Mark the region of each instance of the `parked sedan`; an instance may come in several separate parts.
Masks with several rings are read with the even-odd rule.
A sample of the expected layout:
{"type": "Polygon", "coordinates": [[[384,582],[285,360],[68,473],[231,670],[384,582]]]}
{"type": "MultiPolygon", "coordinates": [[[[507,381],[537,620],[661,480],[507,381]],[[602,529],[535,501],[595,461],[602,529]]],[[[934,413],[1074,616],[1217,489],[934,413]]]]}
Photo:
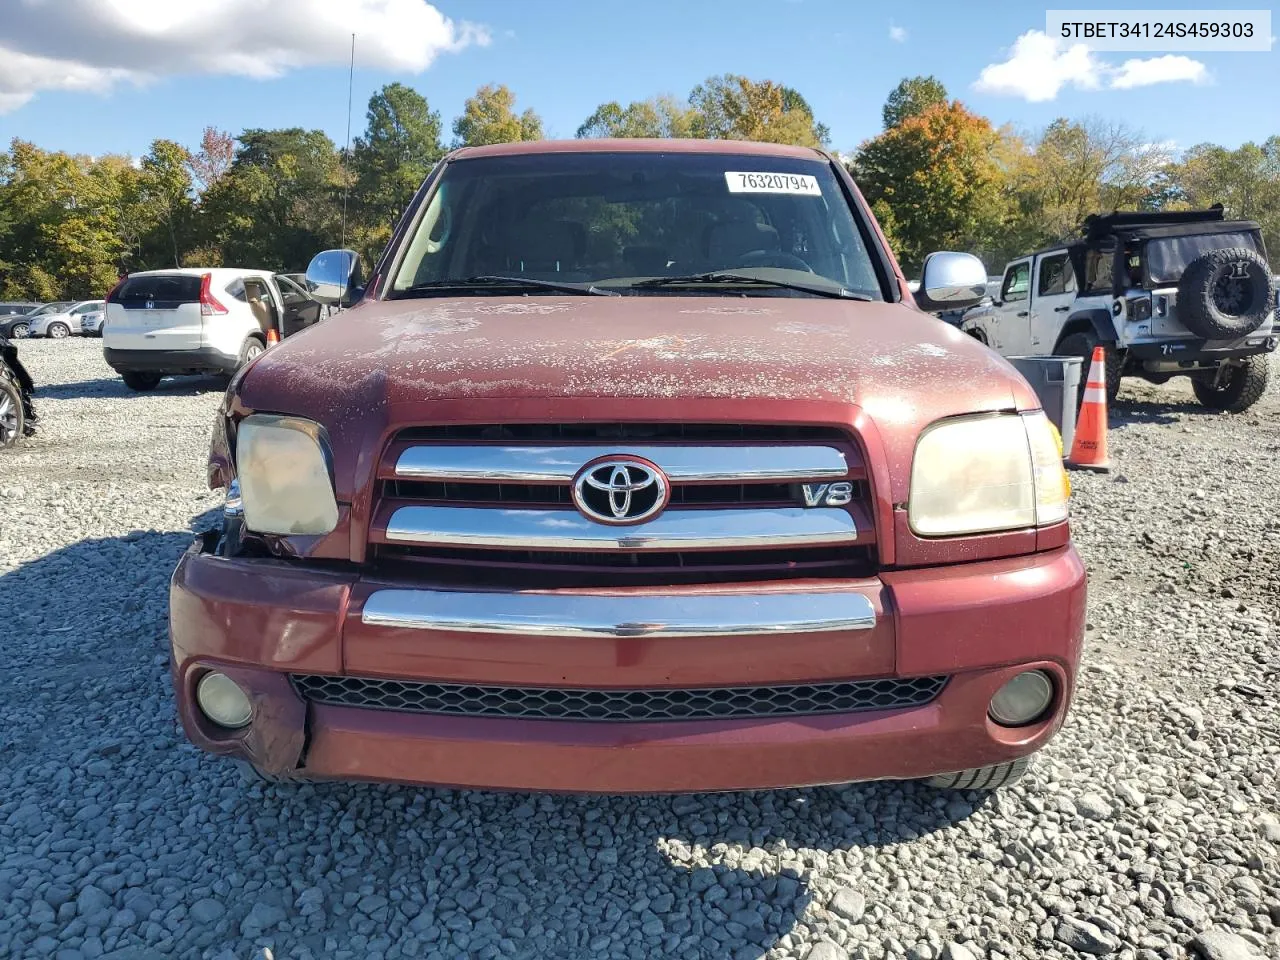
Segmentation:
{"type": "Polygon", "coordinates": [[[45,303],[44,305],[34,304],[30,305],[30,310],[25,312],[11,315],[0,318],[0,336],[9,339],[22,339],[28,337],[31,321],[33,317],[55,314],[60,313],[69,307],[73,306],[74,302],[67,301],[45,303]]]}
{"type": "Polygon", "coordinates": [[[56,339],[64,338],[72,334],[82,334],[82,320],[87,314],[104,312],[105,302],[101,300],[77,302],[59,312],[30,317],[29,328],[29,335],[33,337],[46,336],[56,339]]]}

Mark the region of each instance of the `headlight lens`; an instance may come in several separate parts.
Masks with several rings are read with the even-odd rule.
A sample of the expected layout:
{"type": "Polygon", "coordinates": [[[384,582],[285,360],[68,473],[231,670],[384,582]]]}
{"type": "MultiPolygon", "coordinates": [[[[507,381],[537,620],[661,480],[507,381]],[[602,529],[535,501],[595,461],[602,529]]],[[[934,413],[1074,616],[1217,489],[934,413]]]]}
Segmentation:
{"type": "Polygon", "coordinates": [[[922,536],[948,536],[1016,529],[1058,522],[1066,518],[1069,489],[1054,428],[1042,412],[1023,415],[1011,414],[985,415],[944,420],[925,429],[917,443],[912,469],[908,514],[912,531],[922,536]]]}
{"type": "Polygon", "coordinates": [[[319,424],[301,418],[255,415],[243,421],[237,430],[236,457],[245,522],[248,529],[261,533],[315,535],[331,532],[337,524],[338,513],[331,479],[326,445],[319,424]]]}

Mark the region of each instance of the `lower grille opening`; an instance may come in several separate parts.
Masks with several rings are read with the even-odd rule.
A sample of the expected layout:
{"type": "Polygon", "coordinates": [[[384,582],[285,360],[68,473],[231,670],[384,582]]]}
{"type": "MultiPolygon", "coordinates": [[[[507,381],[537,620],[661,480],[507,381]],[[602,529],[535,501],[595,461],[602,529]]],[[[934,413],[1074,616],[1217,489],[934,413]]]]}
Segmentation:
{"type": "Polygon", "coordinates": [[[927,704],[936,698],[946,684],[948,677],[889,678],[807,684],[679,689],[637,689],[625,690],[491,686],[313,675],[291,675],[291,683],[302,698],[313,703],[435,715],[608,722],[630,722],[826,715],[903,708],[927,704]]]}

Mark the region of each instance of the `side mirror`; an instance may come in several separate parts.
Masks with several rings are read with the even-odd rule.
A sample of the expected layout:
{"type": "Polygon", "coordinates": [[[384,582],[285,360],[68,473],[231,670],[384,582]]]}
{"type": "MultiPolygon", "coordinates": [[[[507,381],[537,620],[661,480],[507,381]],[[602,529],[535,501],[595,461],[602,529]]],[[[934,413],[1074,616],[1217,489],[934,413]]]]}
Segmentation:
{"type": "Polygon", "coordinates": [[[916,304],[923,310],[930,312],[969,308],[979,303],[985,295],[988,281],[985,267],[978,258],[970,254],[955,252],[937,252],[929,255],[924,262],[920,290],[915,295],[916,304]]]}
{"type": "Polygon", "coordinates": [[[334,305],[348,306],[355,302],[363,292],[362,279],[358,255],[352,250],[334,249],[321,252],[312,259],[306,271],[306,280],[311,296],[319,302],[334,305]]]}

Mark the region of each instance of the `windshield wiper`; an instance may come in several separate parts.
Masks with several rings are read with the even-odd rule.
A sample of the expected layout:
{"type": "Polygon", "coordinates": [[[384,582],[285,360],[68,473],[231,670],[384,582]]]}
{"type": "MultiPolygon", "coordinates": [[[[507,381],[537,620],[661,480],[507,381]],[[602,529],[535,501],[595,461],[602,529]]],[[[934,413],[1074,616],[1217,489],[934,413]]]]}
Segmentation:
{"type": "Polygon", "coordinates": [[[539,289],[583,295],[620,296],[616,291],[605,290],[590,284],[581,284],[564,281],[552,281],[529,278],[492,275],[481,275],[465,278],[454,278],[431,281],[415,284],[397,293],[403,295],[417,292],[438,291],[453,289],[497,288],[507,287],[512,288],[539,289]]]}
{"type": "Polygon", "coordinates": [[[849,291],[844,288],[812,285],[735,273],[730,271],[715,271],[705,273],[668,277],[659,277],[637,282],[633,286],[639,288],[653,288],[683,284],[694,284],[753,285],[787,289],[829,297],[871,302],[871,297],[849,291]]]}

